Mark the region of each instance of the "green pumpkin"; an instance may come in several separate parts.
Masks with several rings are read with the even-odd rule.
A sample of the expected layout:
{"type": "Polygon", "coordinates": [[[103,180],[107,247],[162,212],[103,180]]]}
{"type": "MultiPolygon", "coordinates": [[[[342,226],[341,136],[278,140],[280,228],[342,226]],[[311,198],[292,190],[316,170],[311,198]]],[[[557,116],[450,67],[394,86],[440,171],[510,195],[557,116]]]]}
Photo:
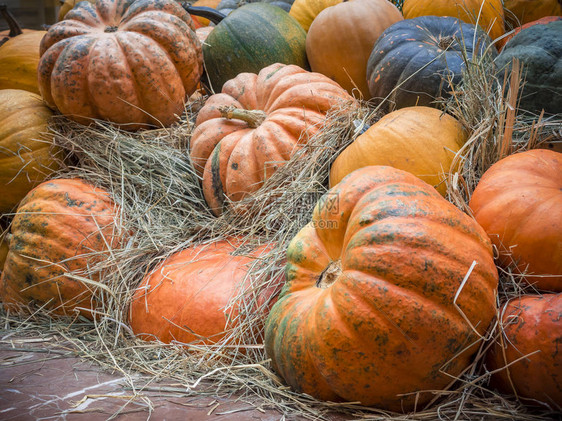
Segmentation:
{"type": "Polygon", "coordinates": [[[231,12],[244,5],[250,3],[254,3],[259,2],[268,3],[281,8],[287,12],[289,12],[294,0],[222,0],[215,9],[226,15],[230,14],[231,12]]]}
{"type": "Polygon", "coordinates": [[[251,3],[236,9],[220,22],[210,34],[203,45],[203,52],[206,72],[210,86],[214,92],[220,92],[224,83],[243,72],[258,73],[262,69],[274,63],[294,64],[308,70],[305,42],[306,33],[297,21],[281,8],[265,3],[251,3]]]}
{"type": "Polygon", "coordinates": [[[496,59],[495,63],[498,70],[498,77],[500,81],[504,80],[504,71],[508,72],[508,82],[513,59],[518,59],[523,67],[523,77],[525,81],[519,105],[520,110],[539,115],[544,108],[545,114],[562,114],[562,21],[556,21],[548,24],[532,26],[521,31],[511,39],[510,39],[496,59]]]}

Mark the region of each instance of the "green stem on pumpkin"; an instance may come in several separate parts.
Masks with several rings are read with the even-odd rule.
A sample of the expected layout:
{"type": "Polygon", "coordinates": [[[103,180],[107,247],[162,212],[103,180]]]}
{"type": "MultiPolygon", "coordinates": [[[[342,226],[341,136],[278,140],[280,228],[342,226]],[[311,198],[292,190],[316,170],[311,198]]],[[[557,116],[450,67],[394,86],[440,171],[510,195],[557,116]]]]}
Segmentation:
{"type": "Polygon", "coordinates": [[[8,36],[11,38],[16,36],[22,34],[22,30],[20,25],[12,14],[8,9],[7,5],[1,3],[0,8],[0,13],[7,23],[9,27],[10,31],[8,36]]]}
{"type": "Polygon", "coordinates": [[[222,106],[218,108],[223,118],[241,120],[247,123],[249,127],[254,128],[258,127],[267,117],[266,113],[260,110],[248,110],[236,108],[232,106],[222,106]]]}

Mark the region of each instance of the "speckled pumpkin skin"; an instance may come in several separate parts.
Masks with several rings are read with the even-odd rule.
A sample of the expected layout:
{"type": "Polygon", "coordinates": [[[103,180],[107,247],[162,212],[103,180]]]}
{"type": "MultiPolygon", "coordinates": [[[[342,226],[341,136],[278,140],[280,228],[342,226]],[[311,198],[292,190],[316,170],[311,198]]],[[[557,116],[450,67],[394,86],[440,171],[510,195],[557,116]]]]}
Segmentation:
{"type": "Polygon", "coordinates": [[[38,75],[40,92],[48,104],[79,123],[88,124],[93,119],[107,120],[127,129],[134,130],[142,127],[171,125],[184,110],[184,100],[195,91],[203,70],[201,47],[191,17],[177,2],[170,0],[99,0],[95,5],[82,1],[68,13],[63,21],[51,26],[41,43],[38,75]]]}
{"type": "Polygon", "coordinates": [[[93,318],[91,312],[86,309],[95,308],[92,292],[95,287],[64,275],[70,272],[81,275],[88,265],[101,260],[108,244],[116,246],[119,240],[114,222],[116,207],[107,192],[78,179],[57,179],[40,184],[23,199],[12,222],[8,253],[0,282],[0,298],[4,306],[17,311],[22,306],[36,308],[42,306],[56,315],[73,315],[76,307],[86,308],[79,312],[86,317],[93,318]]]}
{"type": "Polygon", "coordinates": [[[525,279],[539,289],[562,293],[562,153],[544,149],[537,149],[511,155],[497,162],[484,173],[472,195],[469,204],[476,220],[486,231],[499,252],[498,263],[504,267],[510,266],[517,273],[526,273],[525,279]]]}
{"type": "Polygon", "coordinates": [[[48,123],[53,113],[44,103],[39,95],[23,90],[5,89],[0,91],[0,213],[9,213],[15,211],[19,202],[31,189],[44,180],[59,168],[59,162],[54,158],[62,159],[62,155],[57,148],[52,147],[53,135],[48,133],[48,123]]]}
{"type": "Polygon", "coordinates": [[[40,55],[40,43],[47,31],[25,31],[25,32],[8,40],[0,46],[0,89],[20,89],[39,94],[39,89],[37,79],[37,72],[40,55]]]}
{"type": "Polygon", "coordinates": [[[410,19],[422,16],[446,16],[458,18],[467,23],[478,24],[493,40],[504,34],[504,12],[502,0],[404,0],[403,7],[403,14],[405,19],[410,19]]]}
{"type": "MultiPolygon", "coordinates": [[[[235,254],[241,244],[240,240],[231,238],[220,242],[187,248],[170,256],[144,279],[135,291],[130,309],[130,325],[134,333],[146,340],[158,339],[163,342],[199,343],[212,344],[221,341],[230,329],[238,325],[236,319],[240,313],[239,303],[233,299],[249,287],[250,278],[246,276],[254,263],[270,250],[270,245],[262,246],[246,253],[235,254]]],[[[269,302],[280,290],[279,282],[272,281],[271,288],[267,288],[256,302],[256,309],[269,302]]]]}
{"type": "Polygon", "coordinates": [[[521,398],[526,399],[542,402],[559,412],[562,408],[562,359],[560,355],[560,345],[562,341],[562,294],[546,294],[542,295],[525,295],[511,300],[501,309],[502,323],[502,337],[497,339],[487,356],[487,370],[495,370],[504,368],[493,375],[491,384],[504,393],[512,395],[516,394],[521,398]]]}
{"type": "Polygon", "coordinates": [[[355,100],[335,82],[323,75],[306,71],[295,65],[274,64],[263,69],[259,74],[243,73],[225,84],[221,93],[211,96],[199,112],[191,140],[190,155],[196,170],[202,177],[203,191],[207,202],[214,213],[219,216],[227,204],[226,197],[233,202],[238,202],[259,189],[269,177],[320,129],[328,111],[335,106],[345,104],[356,104],[355,100]],[[256,128],[251,128],[245,121],[223,118],[219,110],[220,106],[230,106],[247,110],[260,110],[266,113],[266,119],[256,128]]]}
{"type": "Polygon", "coordinates": [[[469,347],[479,339],[453,303],[458,292],[457,304],[481,336],[486,331],[496,312],[495,304],[498,275],[493,260],[491,243],[483,230],[472,219],[441,197],[433,188],[409,173],[385,166],[372,166],[357,170],[332,189],[317,204],[310,223],[295,236],[287,249],[286,283],[266,322],[265,345],[275,370],[295,391],[307,393],[319,399],[334,401],[358,401],[365,405],[397,411],[410,411],[418,398],[418,408],[434,396],[428,393],[400,397],[397,395],[424,390],[442,390],[452,379],[440,373],[441,368],[455,377],[469,364],[476,346],[469,347]],[[332,284],[318,288],[318,283],[327,272],[332,272],[332,284]],[[461,292],[460,286],[474,260],[476,264],[461,292]]]}

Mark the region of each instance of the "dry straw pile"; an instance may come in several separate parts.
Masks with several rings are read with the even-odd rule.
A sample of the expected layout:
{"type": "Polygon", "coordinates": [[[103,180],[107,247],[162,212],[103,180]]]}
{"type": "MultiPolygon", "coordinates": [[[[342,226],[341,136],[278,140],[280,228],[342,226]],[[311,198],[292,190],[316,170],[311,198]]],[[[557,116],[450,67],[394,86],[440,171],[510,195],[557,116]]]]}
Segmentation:
{"type": "MultiPolygon", "coordinates": [[[[482,358],[489,344],[483,344],[473,364],[457,379],[452,379],[449,390],[436,392],[432,404],[409,415],[389,413],[352,403],[338,404],[320,401],[292,391],[272,372],[263,348],[255,336],[256,326],[264,325],[266,303],[256,310],[256,298],[284,268],[285,249],[289,241],[308,220],[314,203],[326,190],[330,164],[363,126],[377,121],[378,112],[365,104],[355,110],[337,109],[332,111],[318,134],[267,182],[253,198],[237,205],[244,206],[245,213],[229,211],[217,218],[210,213],[203,198],[199,180],[193,170],[187,150],[197,104],[189,104],[182,122],[170,128],[136,133],[122,132],[102,123],[85,128],[60,117],[51,124],[59,144],[70,151],[70,163],[59,175],[81,177],[110,191],[121,208],[117,223],[131,235],[127,242],[107,253],[107,258],[78,276],[94,278],[93,273],[101,274],[104,285],[97,285],[95,294],[100,303],[98,318],[92,323],[77,317],[73,320],[51,319],[41,310],[26,318],[3,313],[3,329],[11,333],[50,336],[55,333],[73,344],[78,355],[128,377],[133,395],[139,399],[160,380],[166,379],[177,386],[159,389],[162,393],[205,394],[225,396],[240,393],[259,407],[270,407],[311,419],[328,419],[336,413],[367,419],[417,419],[421,420],[450,419],[506,419],[541,420],[549,414],[529,409],[490,390],[487,386],[489,374],[483,367],[482,358]],[[240,314],[225,338],[216,345],[170,344],[142,341],[134,337],[128,325],[128,306],[133,292],[143,276],[169,255],[186,247],[232,236],[241,237],[248,246],[274,242],[276,246],[249,269],[250,282],[231,299],[241,303],[240,314]]],[[[562,120],[522,117],[516,114],[518,89],[523,82],[517,66],[511,75],[511,88],[506,92],[490,76],[490,63],[482,62],[468,66],[464,82],[442,106],[473,134],[456,158],[463,160],[462,172],[451,175],[448,181],[448,199],[468,213],[468,199],[483,172],[501,158],[516,151],[539,147],[559,147],[562,140],[562,120]]],[[[502,271],[499,301],[521,294],[525,288],[513,274],[502,271]]],[[[491,339],[499,335],[496,325],[487,333],[491,339]]]]}

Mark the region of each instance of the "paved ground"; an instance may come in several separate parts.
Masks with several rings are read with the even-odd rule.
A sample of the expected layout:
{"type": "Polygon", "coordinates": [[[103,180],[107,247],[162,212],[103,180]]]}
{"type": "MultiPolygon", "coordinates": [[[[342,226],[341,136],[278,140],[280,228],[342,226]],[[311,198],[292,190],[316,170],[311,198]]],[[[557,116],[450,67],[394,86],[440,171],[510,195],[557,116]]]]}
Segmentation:
{"type": "Polygon", "coordinates": [[[95,366],[82,361],[63,350],[51,350],[42,339],[19,338],[11,338],[9,344],[4,341],[0,345],[0,420],[68,420],[91,421],[106,420],[115,415],[115,420],[180,420],[184,421],[197,420],[253,420],[268,421],[283,419],[282,415],[272,410],[259,410],[253,405],[233,399],[229,400],[207,397],[189,397],[179,385],[167,384],[153,384],[135,398],[133,391],[129,389],[122,375],[103,372],[95,366]],[[149,398],[153,409],[142,397],[149,398]]]}

